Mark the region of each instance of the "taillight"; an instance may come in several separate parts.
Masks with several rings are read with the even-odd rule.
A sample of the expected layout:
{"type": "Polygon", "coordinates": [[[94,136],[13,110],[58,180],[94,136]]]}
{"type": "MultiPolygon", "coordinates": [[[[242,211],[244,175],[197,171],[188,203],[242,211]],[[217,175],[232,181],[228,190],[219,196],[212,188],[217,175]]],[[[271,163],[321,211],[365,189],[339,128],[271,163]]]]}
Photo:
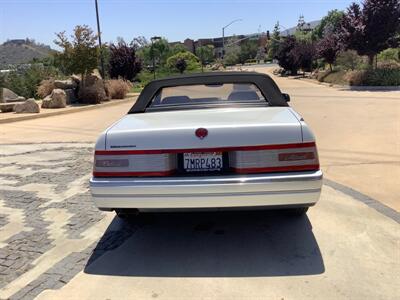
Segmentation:
{"type": "Polygon", "coordinates": [[[95,159],[93,172],[93,176],[98,177],[116,177],[139,176],[166,176],[170,175],[175,171],[177,164],[176,159],[176,155],[172,154],[116,154],[119,152],[107,151],[96,151],[95,155],[95,159]]]}
{"type": "Polygon", "coordinates": [[[279,149],[269,149],[245,151],[234,151],[229,153],[230,166],[238,173],[252,173],[275,172],[305,171],[312,170],[319,170],[319,163],[317,150],[314,143],[308,143],[306,144],[298,144],[295,148],[279,149]]]}

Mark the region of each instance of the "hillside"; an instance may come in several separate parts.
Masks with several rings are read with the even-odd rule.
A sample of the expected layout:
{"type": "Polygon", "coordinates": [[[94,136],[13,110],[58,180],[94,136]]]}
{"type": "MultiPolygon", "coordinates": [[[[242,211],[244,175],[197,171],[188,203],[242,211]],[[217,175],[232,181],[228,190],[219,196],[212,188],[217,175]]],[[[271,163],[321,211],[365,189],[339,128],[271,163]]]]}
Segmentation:
{"type": "Polygon", "coordinates": [[[39,59],[49,56],[52,50],[49,46],[41,44],[36,43],[28,39],[23,39],[19,40],[10,40],[1,45],[0,46],[0,68],[6,68],[10,64],[17,64],[28,63],[34,59],[34,58],[39,59]]]}

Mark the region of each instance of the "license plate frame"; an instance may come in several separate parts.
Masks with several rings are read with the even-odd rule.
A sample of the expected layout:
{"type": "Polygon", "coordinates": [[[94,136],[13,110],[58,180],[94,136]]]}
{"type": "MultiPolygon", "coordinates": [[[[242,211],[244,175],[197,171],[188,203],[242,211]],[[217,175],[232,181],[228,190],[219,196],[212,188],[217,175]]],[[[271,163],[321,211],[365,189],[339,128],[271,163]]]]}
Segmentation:
{"type": "Polygon", "coordinates": [[[191,174],[198,174],[219,173],[223,171],[227,167],[225,156],[223,152],[186,152],[181,154],[181,160],[180,158],[181,164],[181,169],[184,173],[191,174]]]}

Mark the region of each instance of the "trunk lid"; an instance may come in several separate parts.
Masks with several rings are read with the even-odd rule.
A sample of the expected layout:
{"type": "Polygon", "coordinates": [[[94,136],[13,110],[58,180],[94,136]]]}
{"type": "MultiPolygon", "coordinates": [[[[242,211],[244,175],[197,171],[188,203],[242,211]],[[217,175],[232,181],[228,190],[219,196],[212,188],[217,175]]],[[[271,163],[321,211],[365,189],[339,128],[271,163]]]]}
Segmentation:
{"type": "Polygon", "coordinates": [[[288,107],[255,107],[253,108],[226,108],[191,110],[156,112],[133,114],[128,114],[107,130],[106,137],[106,150],[112,150],[192,149],[223,147],[248,146],[298,143],[302,142],[301,124],[288,107]],[[198,138],[194,132],[199,128],[204,128],[208,130],[208,135],[203,139],[198,138]]]}

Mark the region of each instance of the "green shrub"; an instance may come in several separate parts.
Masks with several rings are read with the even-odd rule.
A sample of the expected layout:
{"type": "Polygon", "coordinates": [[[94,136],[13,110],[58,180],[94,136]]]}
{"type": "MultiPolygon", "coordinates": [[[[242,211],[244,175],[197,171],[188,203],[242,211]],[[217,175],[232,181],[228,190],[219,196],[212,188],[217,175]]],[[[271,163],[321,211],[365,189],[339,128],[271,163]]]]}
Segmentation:
{"type": "Polygon", "coordinates": [[[0,74],[0,102],[2,101],[3,97],[3,88],[5,85],[5,77],[1,72],[0,74]]]}
{"type": "Polygon", "coordinates": [[[174,55],[170,56],[167,60],[167,65],[170,70],[177,70],[176,68],[178,60],[183,60],[185,61],[187,65],[186,69],[189,70],[195,70],[200,68],[199,59],[192,53],[187,51],[185,52],[180,52],[174,55]]]}
{"type": "Polygon", "coordinates": [[[239,62],[239,58],[237,54],[238,53],[232,52],[227,52],[224,57],[223,62],[225,65],[230,66],[237,64],[239,62]]]}
{"type": "Polygon", "coordinates": [[[400,86],[400,69],[370,69],[368,70],[360,70],[348,72],[346,75],[346,78],[351,86],[400,86]]]}
{"type": "Polygon", "coordinates": [[[400,69],[376,69],[372,70],[368,70],[366,74],[366,76],[365,85],[374,86],[400,86],[400,69]]]}
{"type": "Polygon", "coordinates": [[[377,63],[378,69],[400,69],[400,62],[399,62],[392,60],[389,60],[385,61],[378,61],[378,65],[377,63]]]}
{"type": "Polygon", "coordinates": [[[28,98],[38,98],[37,89],[42,80],[57,76],[58,72],[55,68],[43,66],[42,64],[34,64],[27,68],[28,69],[15,70],[11,72],[5,77],[5,81],[4,86],[10,89],[19,95],[28,98]]]}
{"type": "Polygon", "coordinates": [[[347,50],[349,51],[342,52],[339,54],[336,60],[336,64],[341,68],[345,70],[355,70],[356,68],[360,68],[363,62],[363,61],[362,57],[358,55],[356,51],[352,50],[347,50]]]}
{"type": "Polygon", "coordinates": [[[378,54],[378,61],[395,61],[400,63],[400,48],[389,48],[385,50],[384,50],[378,54]]]}

